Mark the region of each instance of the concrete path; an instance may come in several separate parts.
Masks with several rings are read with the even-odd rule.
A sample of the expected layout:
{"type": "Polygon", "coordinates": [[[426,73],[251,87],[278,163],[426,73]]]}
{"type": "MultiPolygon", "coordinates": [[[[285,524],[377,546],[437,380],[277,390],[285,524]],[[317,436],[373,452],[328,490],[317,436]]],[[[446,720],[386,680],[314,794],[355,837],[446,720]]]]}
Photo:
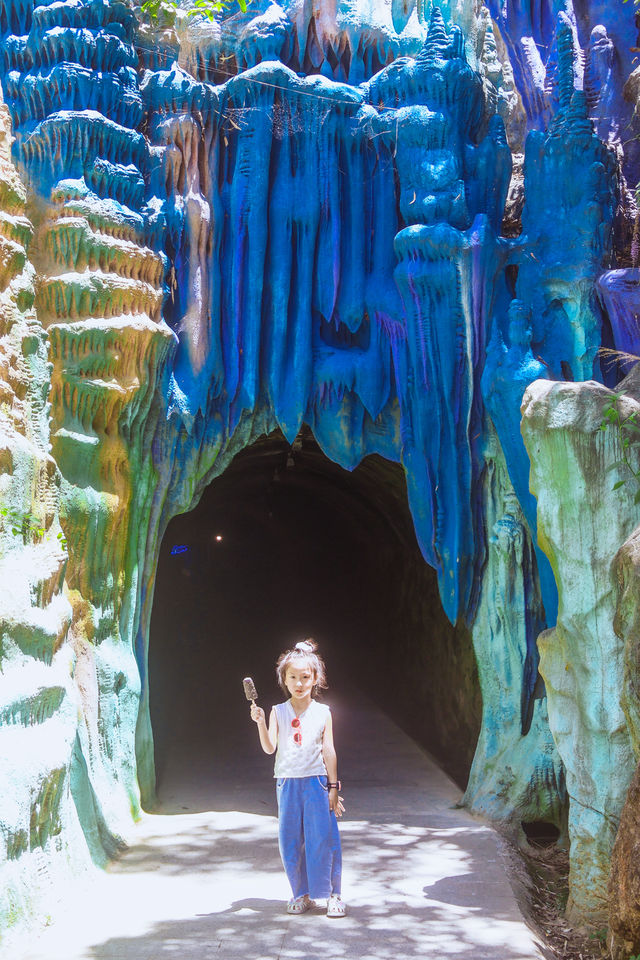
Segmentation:
{"type": "Polygon", "coordinates": [[[366,700],[333,702],[346,814],[341,826],[344,860],[344,893],[350,912],[344,920],[328,920],[319,905],[315,912],[290,918],[283,911],[289,892],[278,856],[272,764],[253,741],[255,728],[237,724],[223,735],[227,754],[217,761],[209,754],[186,753],[179,743],[166,768],[157,812],[147,814],[131,835],[129,850],[86,891],[86,897],[42,935],[21,958],[14,950],[12,960],[351,960],[537,960],[542,956],[518,909],[502,863],[497,836],[490,828],[455,807],[461,792],[414,742],[366,700]],[[349,731],[340,723],[348,715],[349,731]]]}

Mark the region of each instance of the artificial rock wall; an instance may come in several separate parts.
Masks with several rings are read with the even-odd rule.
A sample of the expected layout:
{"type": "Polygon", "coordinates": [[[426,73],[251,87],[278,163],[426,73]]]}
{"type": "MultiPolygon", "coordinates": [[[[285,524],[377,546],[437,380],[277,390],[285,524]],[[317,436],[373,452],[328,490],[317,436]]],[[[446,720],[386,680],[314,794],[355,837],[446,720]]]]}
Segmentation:
{"type": "MultiPolygon", "coordinates": [[[[613,724],[626,748],[614,683],[592,728],[579,680],[568,693],[579,737],[562,737],[565,715],[552,666],[540,676],[537,637],[546,626],[561,636],[572,567],[559,563],[548,521],[529,490],[529,460],[520,431],[520,404],[529,383],[601,377],[596,355],[603,341],[619,345],[631,309],[612,260],[616,243],[621,270],[630,267],[633,211],[624,178],[634,172],[634,151],[623,152],[618,132],[631,107],[622,100],[629,29],[605,8],[544,5],[539,14],[516,2],[497,11],[463,2],[445,6],[257,3],[223,25],[184,18],[150,27],[126,3],[75,0],[45,5],[26,0],[1,7],[2,85],[12,122],[15,195],[6,206],[25,226],[8,240],[31,253],[8,258],[20,321],[1,340],[18,359],[2,374],[13,394],[0,413],[12,438],[20,421],[30,453],[2,459],[2,504],[43,524],[18,536],[4,529],[3,557],[36,551],[51,565],[47,591],[21,587],[23,600],[5,617],[3,644],[19,685],[32,668],[20,646],[39,634],[20,620],[43,608],[52,622],[41,674],[59,758],[49,791],[46,767],[15,766],[14,814],[0,806],[3,836],[19,819],[32,825],[14,851],[5,889],[9,920],[29,910],[19,891],[36,889],[31,861],[39,849],[52,865],[59,851],[101,859],[155,788],[147,658],[155,570],[163,532],[173,514],[189,509],[239,450],[278,427],[292,443],[304,423],[329,458],[349,470],[372,452],[403,464],[418,544],[427,563],[435,568],[443,611],[472,635],[483,699],[482,727],[466,795],[467,804],[498,819],[563,823],[568,780],[574,914],[591,920],[600,912],[613,834],[604,815],[617,815],[631,770],[623,756],[615,790],[601,798],[598,784],[572,788],[578,740],[585,765],[599,769],[602,739],[613,724]],[[580,802],[603,808],[593,823],[577,815],[580,802]],[[584,872],[588,850],[597,850],[598,872],[584,872]],[[41,459],[46,466],[40,487],[30,479],[41,459]],[[19,341],[24,324],[37,325],[38,335],[19,341]]],[[[8,711],[0,732],[36,738],[38,718],[8,711]]],[[[571,501],[575,475],[568,470],[555,494],[571,501]]],[[[595,629],[586,615],[570,649],[580,659],[580,631],[595,629]]]]}
{"type": "MultiPolygon", "coordinates": [[[[523,431],[532,459],[532,489],[537,493],[540,536],[549,555],[560,589],[558,624],[539,635],[540,670],[546,684],[550,722],[555,741],[565,761],[571,843],[571,900],[568,911],[580,913],[582,904],[599,899],[593,906],[604,920],[607,915],[607,883],[611,852],[634,763],[631,736],[623,711],[625,644],[614,622],[620,595],[614,574],[615,556],[638,522],[632,494],[624,483],[628,470],[623,461],[620,438],[615,432],[600,429],[613,392],[595,383],[555,383],[538,381],[528,388],[523,401],[523,431]]],[[[635,398],[626,395],[621,403],[621,416],[630,416],[640,409],[635,398]]]]}
{"type": "Polygon", "coordinates": [[[72,793],[71,770],[77,732],[77,714],[73,676],[73,653],[66,641],[72,610],[63,592],[66,558],[65,543],[59,520],[60,474],[50,451],[48,398],[51,369],[47,354],[47,337],[34,307],[35,272],[30,256],[34,229],[25,214],[26,192],[10,160],[11,126],[7,108],[0,104],[0,584],[0,776],[3,785],[0,794],[0,929],[5,929],[33,913],[42,913],[44,901],[50,902],[52,889],[66,881],[72,858],[76,858],[76,869],[82,869],[84,844],[72,793]]]}

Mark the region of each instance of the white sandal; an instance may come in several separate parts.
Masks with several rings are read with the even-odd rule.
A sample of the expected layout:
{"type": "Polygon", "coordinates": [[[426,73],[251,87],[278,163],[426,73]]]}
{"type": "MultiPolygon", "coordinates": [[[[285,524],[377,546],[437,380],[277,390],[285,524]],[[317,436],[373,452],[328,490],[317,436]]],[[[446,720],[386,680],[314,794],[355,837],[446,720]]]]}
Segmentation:
{"type": "Polygon", "coordinates": [[[297,915],[305,913],[316,906],[315,902],[307,894],[293,899],[288,902],[286,910],[288,914],[297,915]]]}
{"type": "Polygon", "coordinates": [[[346,916],[346,905],[340,895],[332,894],[327,901],[327,917],[332,918],[338,918],[346,916]]]}

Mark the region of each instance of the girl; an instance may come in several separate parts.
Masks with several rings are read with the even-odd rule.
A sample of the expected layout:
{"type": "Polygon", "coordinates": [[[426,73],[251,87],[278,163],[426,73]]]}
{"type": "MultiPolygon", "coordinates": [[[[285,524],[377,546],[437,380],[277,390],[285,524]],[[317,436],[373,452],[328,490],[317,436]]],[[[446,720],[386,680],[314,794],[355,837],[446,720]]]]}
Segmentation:
{"type": "Polygon", "coordinates": [[[319,689],[326,688],[325,665],[316,652],[316,643],[310,637],[279,656],[276,667],[277,682],[290,699],[273,707],[267,728],[264,710],[252,703],[251,717],[257,724],[261,746],[268,755],[276,752],[275,771],[279,819],[279,845],[283,864],[294,894],[286,907],[289,914],[301,914],[316,906],[312,897],[327,898],[327,917],[344,917],[347,909],[341,898],[341,849],[336,817],[344,813],[337,774],[337,758],[333,740],[332,720],[329,708],[313,699],[319,689]]]}

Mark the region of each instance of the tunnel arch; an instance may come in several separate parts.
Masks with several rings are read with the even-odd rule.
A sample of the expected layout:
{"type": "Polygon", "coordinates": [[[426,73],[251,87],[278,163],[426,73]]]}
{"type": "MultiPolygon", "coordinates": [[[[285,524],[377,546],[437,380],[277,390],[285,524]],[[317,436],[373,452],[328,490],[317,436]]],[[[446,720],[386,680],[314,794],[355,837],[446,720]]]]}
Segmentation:
{"type": "MultiPolygon", "coordinates": [[[[246,674],[255,676],[264,706],[278,700],[272,666],[279,651],[302,636],[315,635],[327,659],[332,689],[339,689],[346,677],[357,684],[442,762],[443,767],[464,786],[480,728],[481,701],[470,634],[464,627],[451,625],[442,611],[435,572],[425,563],[416,541],[402,466],[370,454],[352,472],[341,468],[322,452],[309,429],[304,428],[291,446],[278,429],[243,449],[205,491],[196,508],[171,520],[161,544],[150,627],[149,652],[150,705],[157,775],[161,781],[171,748],[180,740],[209,751],[222,724],[247,724],[240,680],[246,674]]],[[[225,735],[216,748],[224,751],[225,735]]]]}

